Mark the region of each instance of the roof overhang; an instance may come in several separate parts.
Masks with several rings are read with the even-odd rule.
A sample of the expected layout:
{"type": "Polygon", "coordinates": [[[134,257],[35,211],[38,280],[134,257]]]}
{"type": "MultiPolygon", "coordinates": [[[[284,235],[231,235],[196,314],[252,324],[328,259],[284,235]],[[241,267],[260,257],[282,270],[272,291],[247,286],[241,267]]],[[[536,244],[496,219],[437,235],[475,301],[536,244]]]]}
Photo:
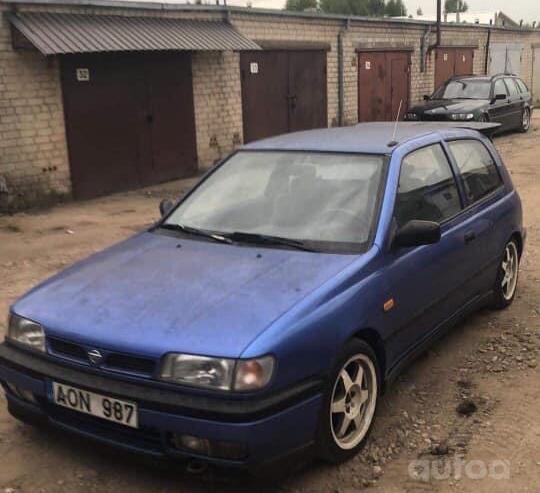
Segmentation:
{"type": "Polygon", "coordinates": [[[166,50],[185,51],[228,51],[259,50],[260,46],[234,29],[230,24],[220,21],[194,20],[147,16],[143,17],[130,16],[74,14],[43,12],[19,12],[8,14],[8,18],[14,28],[44,55],[56,55],[65,54],[132,51],[162,51],[166,50]]]}
{"type": "Polygon", "coordinates": [[[359,43],[355,45],[355,51],[358,52],[414,52],[415,47],[408,44],[396,44],[374,43],[359,43]]]}
{"type": "Polygon", "coordinates": [[[326,42],[310,41],[286,40],[263,40],[255,39],[256,43],[264,50],[282,50],[305,51],[331,51],[331,44],[326,42]]]}

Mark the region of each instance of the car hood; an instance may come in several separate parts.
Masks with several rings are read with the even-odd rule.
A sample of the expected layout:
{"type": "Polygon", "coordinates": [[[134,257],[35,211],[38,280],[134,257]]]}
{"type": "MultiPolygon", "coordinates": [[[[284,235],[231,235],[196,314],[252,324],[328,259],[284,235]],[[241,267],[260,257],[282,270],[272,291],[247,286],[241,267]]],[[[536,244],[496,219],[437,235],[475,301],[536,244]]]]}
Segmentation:
{"type": "Polygon", "coordinates": [[[15,313],[39,322],[44,326],[48,336],[53,336],[93,347],[155,357],[173,351],[238,358],[250,343],[275,320],[306,296],[355,260],[359,256],[315,253],[284,249],[229,245],[174,237],[147,232],[125,241],[76,264],[33,289],[12,307],[15,313]]]}
{"type": "Polygon", "coordinates": [[[411,111],[420,114],[425,113],[429,114],[448,113],[462,113],[473,112],[486,106],[489,102],[486,100],[473,100],[455,99],[453,100],[430,100],[423,104],[414,107],[411,111]]]}

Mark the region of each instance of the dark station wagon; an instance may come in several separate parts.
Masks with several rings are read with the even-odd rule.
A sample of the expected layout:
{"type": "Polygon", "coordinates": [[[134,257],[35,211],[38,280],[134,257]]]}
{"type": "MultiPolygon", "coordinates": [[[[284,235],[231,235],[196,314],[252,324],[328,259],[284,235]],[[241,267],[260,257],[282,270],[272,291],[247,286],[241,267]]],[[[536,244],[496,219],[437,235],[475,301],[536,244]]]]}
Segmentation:
{"type": "Polygon", "coordinates": [[[434,92],[432,96],[425,96],[425,102],[412,108],[405,116],[406,121],[465,121],[492,122],[501,124],[498,131],[518,130],[524,132],[529,131],[533,107],[532,96],[527,86],[520,78],[513,75],[502,74],[493,76],[459,76],[451,78],[434,92]]]}

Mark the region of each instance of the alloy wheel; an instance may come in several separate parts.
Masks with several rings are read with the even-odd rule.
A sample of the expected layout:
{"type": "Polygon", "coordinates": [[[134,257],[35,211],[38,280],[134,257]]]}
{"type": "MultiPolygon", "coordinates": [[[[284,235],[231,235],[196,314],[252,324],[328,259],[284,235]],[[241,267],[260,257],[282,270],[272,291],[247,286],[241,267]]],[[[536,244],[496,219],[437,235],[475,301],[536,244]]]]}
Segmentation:
{"type": "Polygon", "coordinates": [[[530,125],[530,111],[527,109],[526,108],[523,112],[522,119],[522,127],[524,131],[527,131],[529,129],[530,125]]]}
{"type": "Polygon", "coordinates": [[[360,353],[350,358],[343,366],[335,382],[332,395],[330,411],[330,426],[333,438],[338,447],[344,450],[349,450],[357,446],[367,434],[374,416],[377,398],[377,376],[374,364],[366,355],[360,353]]]}
{"type": "Polygon", "coordinates": [[[502,270],[504,274],[501,283],[502,292],[504,299],[508,301],[512,299],[516,289],[518,277],[519,257],[515,243],[513,241],[508,243],[505,249],[504,257],[501,266],[502,270]]]}

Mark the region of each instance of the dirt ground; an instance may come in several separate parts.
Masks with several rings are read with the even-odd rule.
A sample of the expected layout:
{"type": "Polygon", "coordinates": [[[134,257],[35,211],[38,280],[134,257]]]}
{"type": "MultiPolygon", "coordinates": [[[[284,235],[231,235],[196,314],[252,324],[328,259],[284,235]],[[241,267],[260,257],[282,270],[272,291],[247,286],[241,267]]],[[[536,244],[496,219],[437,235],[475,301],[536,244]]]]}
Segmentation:
{"type": "MultiPolygon", "coordinates": [[[[433,347],[404,373],[382,399],[374,431],[363,453],[348,463],[338,467],[309,462],[266,480],[249,479],[243,474],[211,469],[198,475],[186,474],[184,465],[156,464],[47,430],[36,430],[18,423],[7,414],[4,397],[0,396],[0,493],[31,492],[114,492],[121,493],[156,492],[262,491],[348,493],[364,489],[378,493],[411,492],[540,492],[540,292],[540,118],[529,133],[508,135],[496,139],[496,143],[506,161],[524,203],[525,221],[529,234],[522,266],[517,299],[510,309],[500,312],[484,311],[468,319],[433,347]]],[[[120,240],[143,228],[158,217],[158,204],[161,197],[174,196],[189,187],[189,180],[90,201],[61,205],[50,210],[0,217],[0,313],[6,314],[10,303],[34,284],[77,260],[120,240]]],[[[0,317],[0,336],[5,330],[5,317],[0,317]]]]}

